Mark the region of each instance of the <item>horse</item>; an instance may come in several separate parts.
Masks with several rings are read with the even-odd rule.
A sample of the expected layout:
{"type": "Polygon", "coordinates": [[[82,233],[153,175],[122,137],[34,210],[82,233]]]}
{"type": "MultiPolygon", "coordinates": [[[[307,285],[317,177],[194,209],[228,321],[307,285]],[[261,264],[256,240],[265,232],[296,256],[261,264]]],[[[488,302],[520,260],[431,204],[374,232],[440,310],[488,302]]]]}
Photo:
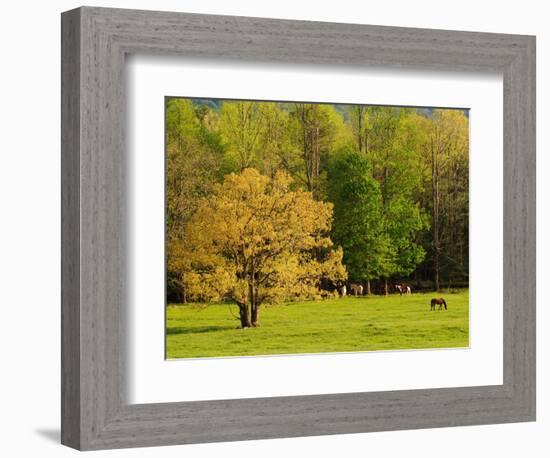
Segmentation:
{"type": "Polygon", "coordinates": [[[343,285],[340,289],[340,293],[341,297],[345,297],[347,293],[347,290],[346,285],[343,285]]]}
{"type": "Polygon", "coordinates": [[[362,296],[363,294],[363,286],[359,284],[350,284],[350,293],[354,294],[356,296],[362,296]]]}
{"type": "Polygon", "coordinates": [[[442,310],[442,306],[444,306],[445,310],[447,310],[447,304],[444,298],[440,297],[442,298],[432,298],[431,301],[431,310],[434,310],[435,312],[435,306],[438,305],[440,305],[439,306],[438,310],[442,310]]]}
{"type": "Polygon", "coordinates": [[[411,295],[411,287],[407,285],[403,284],[396,284],[395,287],[399,293],[401,295],[405,294],[407,295],[411,295]]]}

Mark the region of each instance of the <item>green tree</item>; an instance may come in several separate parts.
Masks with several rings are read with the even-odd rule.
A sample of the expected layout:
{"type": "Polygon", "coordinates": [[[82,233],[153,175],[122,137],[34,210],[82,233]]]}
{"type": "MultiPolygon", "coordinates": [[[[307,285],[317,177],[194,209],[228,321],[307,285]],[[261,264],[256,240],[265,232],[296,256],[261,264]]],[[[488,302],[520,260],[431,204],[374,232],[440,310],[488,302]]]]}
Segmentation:
{"type": "MultiPolygon", "coordinates": [[[[222,155],[220,142],[216,135],[203,126],[191,101],[182,99],[168,99],[166,107],[166,234],[167,256],[167,287],[170,294],[177,294],[185,303],[186,297],[184,276],[190,267],[184,254],[185,227],[196,210],[198,200],[211,192],[214,184],[219,178],[222,155]]],[[[207,116],[203,109],[202,116],[207,116]]]]}
{"type": "Polygon", "coordinates": [[[431,246],[434,289],[439,290],[441,285],[441,272],[445,267],[449,275],[454,271],[467,275],[468,267],[468,208],[469,168],[468,163],[469,147],[468,120],[461,110],[434,110],[431,126],[425,146],[425,158],[430,170],[428,178],[430,194],[425,206],[431,212],[431,246]],[[442,266],[442,261],[447,264],[442,266]]]}
{"type": "Polygon", "coordinates": [[[347,109],[352,133],[356,148],[361,153],[369,152],[369,134],[370,130],[369,119],[369,107],[365,105],[350,105],[347,109]]]}
{"type": "Polygon", "coordinates": [[[258,102],[244,101],[224,101],[220,111],[220,132],[230,158],[234,164],[235,170],[239,171],[249,167],[256,166],[258,162],[258,153],[261,143],[261,135],[263,128],[263,119],[262,104],[258,102]]]}
{"type": "Polygon", "coordinates": [[[323,174],[323,164],[333,150],[337,148],[338,141],[342,141],[345,129],[344,122],[341,115],[337,113],[333,105],[305,103],[296,103],[291,105],[290,112],[292,123],[291,127],[293,143],[301,156],[302,165],[301,172],[295,175],[317,199],[324,197],[324,190],[326,178],[323,174]]]}
{"type": "Polygon", "coordinates": [[[355,152],[348,152],[338,156],[334,162],[329,172],[329,198],[334,204],[334,220],[332,234],[333,241],[344,249],[344,260],[350,279],[354,281],[367,282],[367,293],[370,293],[370,281],[391,272],[396,252],[384,224],[384,215],[380,185],[372,176],[372,168],[365,155],[355,152]]]}
{"type": "Polygon", "coordinates": [[[382,202],[382,214],[381,219],[386,237],[391,246],[391,254],[379,272],[384,279],[386,294],[388,290],[387,279],[391,276],[406,276],[412,273],[425,257],[425,251],[419,242],[419,233],[426,228],[427,221],[416,197],[422,185],[421,172],[421,143],[415,134],[416,124],[420,120],[415,110],[393,107],[365,107],[351,106],[350,111],[350,118],[358,147],[371,162],[371,174],[379,182],[382,202]]]}
{"type": "Polygon", "coordinates": [[[289,114],[283,104],[274,102],[263,102],[261,105],[261,113],[262,125],[259,137],[258,168],[260,172],[273,178],[276,171],[280,169],[285,169],[292,175],[299,167],[299,157],[291,144],[289,124],[289,114]]]}

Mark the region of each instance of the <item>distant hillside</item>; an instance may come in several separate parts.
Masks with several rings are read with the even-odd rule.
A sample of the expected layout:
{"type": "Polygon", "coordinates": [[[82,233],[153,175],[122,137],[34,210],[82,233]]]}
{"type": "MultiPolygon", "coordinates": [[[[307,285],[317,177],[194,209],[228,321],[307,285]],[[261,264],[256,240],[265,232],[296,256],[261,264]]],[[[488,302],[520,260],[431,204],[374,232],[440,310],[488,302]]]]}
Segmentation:
{"type": "MultiPolygon", "coordinates": [[[[218,111],[225,100],[232,100],[230,99],[210,99],[196,98],[198,99],[191,98],[192,103],[199,106],[206,106],[213,110],[218,111]]],[[[343,118],[347,120],[349,114],[347,109],[348,109],[349,104],[335,104],[333,105],[337,112],[341,114],[343,118]]],[[[417,107],[417,112],[429,118],[431,117],[435,108],[429,107],[417,107]]],[[[464,114],[469,118],[469,109],[463,109],[464,114]]]]}

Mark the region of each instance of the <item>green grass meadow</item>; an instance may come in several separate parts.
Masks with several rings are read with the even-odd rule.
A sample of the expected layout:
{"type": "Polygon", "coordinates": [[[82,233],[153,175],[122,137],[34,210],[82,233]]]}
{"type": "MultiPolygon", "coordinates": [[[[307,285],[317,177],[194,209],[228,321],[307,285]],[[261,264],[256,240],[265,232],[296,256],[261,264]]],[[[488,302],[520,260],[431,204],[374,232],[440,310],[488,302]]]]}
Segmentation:
{"type": "Polygon", "coordinates": [[[266,307],[262,307],[260,319],[261,326],[257,328],[243,329],[238,328],[238,322],[231,314],[237,314],[237,306],[228,304],[214,304],[202,308],[192,305],[168,305],[166,313],[166,355],[167,359],[256,355],[337,352],[469,347],[469,299],[468,290],[456,293],[419,293],[408,296],[392,295],[388,296],[350,297],[326,300],[294,303],[266,307]],[[444,297],[448,305],[448,311],[430,311],[430,301],[431,297],[444,297]]]}

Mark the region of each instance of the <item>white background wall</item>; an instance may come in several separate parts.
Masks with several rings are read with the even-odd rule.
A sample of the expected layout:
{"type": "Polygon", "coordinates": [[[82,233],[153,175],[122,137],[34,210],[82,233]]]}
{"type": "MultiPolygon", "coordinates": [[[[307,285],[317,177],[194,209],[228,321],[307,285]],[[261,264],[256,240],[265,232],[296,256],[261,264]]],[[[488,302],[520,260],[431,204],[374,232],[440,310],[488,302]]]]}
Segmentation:
{"type": "MultiPolygon", "coordinates": [[[[60,155],[59,150],[60,126],[60,12],[80,5],[73,1],[58,0],[50,2],[28,1],[3,3],[0,19],[0,213],[0,352],[2,364],[0,375],[0,452],[4,456],[72,456],[77,452],[59,445],[60,327],[60,155]]],[[[95,5],[104,6],[250,16],[452,29],[537,35],[538,61],[538,253],[538,422],[532,423],[260,441],[99,452],[98,456],[130,456],[157,457],[185,455],[189,457],[264,457],[309,455],[320,456],[360,456],[457,457],[490,455],[500,457],[549,456],[550,400],[547,392],[550,363],[548,356],[550,318],[542,306],[549,295],[543,289],[548,273],[549,242],[542,235],[548,228],[548,215],[543,212],[544,201],[550,191],[550,181],[543,182],[549,161],[542,153],[549,148],[549,137],[543,129],[550,121],[550,102],[546,82],[550,75],[550,30],[544,1],[526,0],[521,2],[465,0],[459,2],[394,0],[384,2],[340,0],[331,2],[286,0],[265,2],[249,0],[158,0],[96,1],[95,5]]]]}

